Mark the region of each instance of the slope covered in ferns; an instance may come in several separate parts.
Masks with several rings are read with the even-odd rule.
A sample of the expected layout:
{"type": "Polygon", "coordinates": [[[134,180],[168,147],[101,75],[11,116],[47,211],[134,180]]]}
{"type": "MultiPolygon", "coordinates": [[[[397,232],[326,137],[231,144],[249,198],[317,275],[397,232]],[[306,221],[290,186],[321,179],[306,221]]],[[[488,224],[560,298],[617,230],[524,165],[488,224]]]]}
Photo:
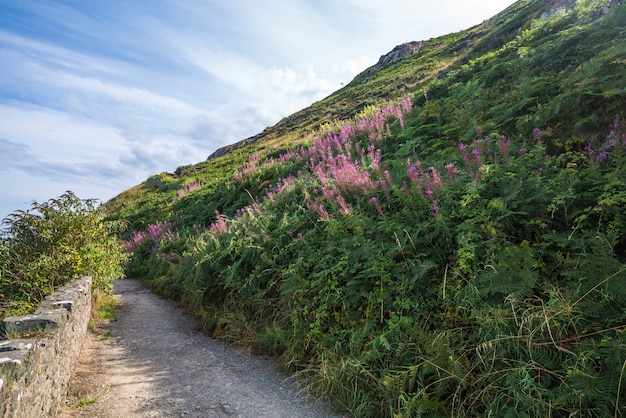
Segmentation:
{"type": "Polygon", "coordinates": [[[208,333],[279,357],[317,390],[331,397],[338,408],[357,416],[622,416],[626,411],[626,259],[626,129],[624,125],[626,97],[626,8],[620,1],[600,0],[520,1],[488,21],[464,31],[421,42],[417,52],[377,71],[367,70],[336,93],[287,118],[224,155],[154,176],[105,204],[110,218],[128,220],[129,275],[145,278],[159,291],[183,304],[208,333]]]}

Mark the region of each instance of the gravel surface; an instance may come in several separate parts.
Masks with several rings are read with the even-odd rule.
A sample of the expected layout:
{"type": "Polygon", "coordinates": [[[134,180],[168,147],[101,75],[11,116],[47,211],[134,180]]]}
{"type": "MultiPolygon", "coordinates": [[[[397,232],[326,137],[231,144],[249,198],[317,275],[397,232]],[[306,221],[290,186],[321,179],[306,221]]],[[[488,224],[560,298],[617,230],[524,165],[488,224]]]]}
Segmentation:
{"type": "Polygon", "coordinates": [[[297,384],[269,360],[239,352],[227,345],[196,331],[181,311],[155,294],[143,283],[127,279],[115,281],[115,294],[122,304],[118,319],[104,326],[99,335],[89,331],[71,380],[67,405],[58,417],[64,418],[75,417],[129,418],[134,417],[268,417],[293,418],[340,417],[331,411],[326,403],[307,396],[297,384]]]}

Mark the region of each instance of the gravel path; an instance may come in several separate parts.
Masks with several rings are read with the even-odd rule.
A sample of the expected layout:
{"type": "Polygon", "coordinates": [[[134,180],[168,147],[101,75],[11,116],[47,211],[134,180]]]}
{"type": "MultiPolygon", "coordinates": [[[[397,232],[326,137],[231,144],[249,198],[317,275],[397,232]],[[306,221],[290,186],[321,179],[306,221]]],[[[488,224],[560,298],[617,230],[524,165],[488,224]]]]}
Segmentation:
{"type": "Polygon", "coordinates": [[[70,383],[70,392],[66,409],[58,416],[62,418],[77,417],[127,418],[136,417],[225,417],[258,418],[262,417],[293,418],[337,417],[324,402],[306,397],[297,384],[268,360],[238,352],[227,345],[193,330],[193,326],[179,309],[156,295],[142,282],[126,279],[115,282],[115,293],[122,304],[118,319],[104,327],[104,335],[111,335],[107,338],[89,332],[70,383]],[[89,399],[96,402],[78,407],[78,402],[89,403],[89,399]]]}

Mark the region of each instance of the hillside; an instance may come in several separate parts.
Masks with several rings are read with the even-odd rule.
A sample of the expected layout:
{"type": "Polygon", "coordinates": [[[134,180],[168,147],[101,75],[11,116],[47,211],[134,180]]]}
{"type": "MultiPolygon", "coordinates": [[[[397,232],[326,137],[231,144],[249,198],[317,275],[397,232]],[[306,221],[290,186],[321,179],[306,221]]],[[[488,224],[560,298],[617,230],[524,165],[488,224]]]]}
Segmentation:
{"type": "Polygon", "coordinates": [[[521,0],[487,21],[465,31],[399,46],[340,90],[253,137],[218,151],[205,161],[154,176],[104,204],[110,219],[129,221],[126,241],[133,258],[127,274],[145,279],[159,291],[183,304],[208,333],[280,357],[315,389],[332,397],[337,408],[357,416],[621,416],[626,414],[626,272],[626,129],[623,125],[626,106],[626,6],[615,0],[521,0]]]}
{"type": "MultiPolygon", "coordinates": [[[[623,17],[619,11],[603,16],[604,5],[620,5],[615,1],[583,1],[589,11],[580,6],[587,21],[584,25],[577,22],[577,13],[567,13],[575,5],[575,1],[554,0],[550,1],[521,1],[480,25],[461,32],[426,41],[421,51],[394,65],[373,74],[366,70],[347,85],[327,98],[291,115],[252,138],[255,143],[221,159],[177,168],[175,172],[158,174],[108,202],[111,214],[131,220],[133,227],[145,226],[157,219],[163,219],[185,210],[184,205],[167,205],[187,183],[199,178],[206,184],[202,194],[209,196],[213,187],[220,187],[249,156],[273,146],[289,147],[303,141],[305,132],[312,132],[324,124],[353,117],[359,111],[384,99],[398,98],[404,92],[414,97],[416,107],[423,107],[429,117],[417,125],[414,137],[419,137],[420,148],[428,147],[433,141],[452,145],[471,134],[475,126],[512,136],[529,135],[535,127],[545,128],[555,137],[591,137],[606,134],[615,117],[622,111],[624,89],[619,82],[623,73],[623,17]],[[425,92],[430,100],[426,107],[425,92]]],[[[214,218],[214,209],[230,214],[242,205],[236,203],[230,207],[216,205],[192,220],[206,223],[214,218]]]]}

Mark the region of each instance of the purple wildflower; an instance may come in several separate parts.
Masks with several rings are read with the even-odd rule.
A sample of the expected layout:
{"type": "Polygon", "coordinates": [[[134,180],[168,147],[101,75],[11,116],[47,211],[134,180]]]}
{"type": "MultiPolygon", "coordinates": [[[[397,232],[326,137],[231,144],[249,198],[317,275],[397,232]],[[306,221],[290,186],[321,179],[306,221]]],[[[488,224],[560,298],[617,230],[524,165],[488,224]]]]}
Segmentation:
{"type": "Polygon", "coordinates": [[[370,201],[374,206],[377,212],[381,215],[383,215],[383,210],[380,202],[378,198],[374,197],[373,196],[370,200],[370,201]]]}
{"type": "Polygon", "coordinates": [[[509,157],[510,139],[503,135],[498,138],[497,143],[499,147],[500,151],[501,154],[505,161],[507,161],[509,157]]]}
{"type": "Polygon", "coordinates": [[[446,170],[446,175],[449,180],[453,181],[457,181],[458,179],[459,172],[458,170],[453,163],[450,163],[445,166],[446,170]]]}
{"type": "Polygon", "coordinates": [[[225,219],[225,216],[223,216],[218,212],[220,211],[215,211],[216,217],[216,222],[211,224],[210,227],[210,231],[214,234],[226,233],[227,231],[227,227],[225,219]]]}
{"type": "Polygon", "coordinates": [[[540,128],[534,128],[533,131],[533,137],[536,141],[537,145],[541,145],[543,143],[542,138],[542,133],[540,128]]]}

